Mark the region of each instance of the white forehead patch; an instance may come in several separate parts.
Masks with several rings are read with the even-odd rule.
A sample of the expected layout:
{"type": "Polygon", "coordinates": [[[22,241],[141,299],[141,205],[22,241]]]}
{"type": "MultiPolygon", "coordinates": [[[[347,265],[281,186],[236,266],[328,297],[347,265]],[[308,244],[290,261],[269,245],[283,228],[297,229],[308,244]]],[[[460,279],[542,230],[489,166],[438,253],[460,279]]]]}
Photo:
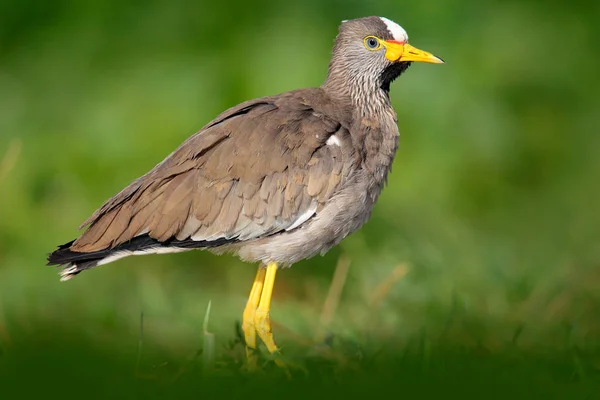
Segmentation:
{"type": "Polygon", "coordinates": [[[395,40],[403,42],[407,42],[408,41],[408,37],[407,33],[401,26],[394,22],[384,17],[380,17],[380,18],[386,25],[388,30],[391,33],[395,40]]]}

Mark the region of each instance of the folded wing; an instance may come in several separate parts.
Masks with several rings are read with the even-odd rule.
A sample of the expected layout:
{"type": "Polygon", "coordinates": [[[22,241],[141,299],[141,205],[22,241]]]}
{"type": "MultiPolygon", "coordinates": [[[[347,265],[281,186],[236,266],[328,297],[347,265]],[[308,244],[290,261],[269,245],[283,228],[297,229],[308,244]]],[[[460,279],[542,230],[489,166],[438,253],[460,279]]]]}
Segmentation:
{"type": "Polygon", "coordinates": [[[314,215],[338,188],[342,179],[342,158],[350,155],[343,154],[341,146],[331,145],[330,137],[334,135],[341,140],[347,136],[346,128],[334,119],[316,110],[299,91],[245,103],[227,111],[190,138],[156,167],[110,199],[82,225],[89,228],[69,247],[72,252],[93,252],[113,248],[144,235],[161,242],[196,243],[201,247],[259,238],[300,227],[314,215]]]}

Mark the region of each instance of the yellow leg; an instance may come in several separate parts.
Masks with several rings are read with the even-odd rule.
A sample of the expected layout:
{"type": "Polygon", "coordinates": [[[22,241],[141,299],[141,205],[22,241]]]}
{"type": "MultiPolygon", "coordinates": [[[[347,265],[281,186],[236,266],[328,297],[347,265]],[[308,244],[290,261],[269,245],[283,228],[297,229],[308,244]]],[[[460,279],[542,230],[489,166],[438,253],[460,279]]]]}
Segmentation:
{"type": "Polygon", "coordinates": [[[255,352],[256,348],[256,338],[255,315],[257,309],[260,301],[266,274],[266,269],[261,265],[258,269],[243,315],[242,329],[244,333],[248,366],[250,368],[256,368],[257,360],[255,352]]]}
{"type": "MultiPolygon", "coordinates": [[[[277,269],[277,263],[271,263],[267,265],[265,278],[259,304],[254,316],[254,323],[257,334],[264,343],[271,354],[279,352],[279,350],[275,343],[272,332],[270,316],[270,311],[271,299],[276,275],[277,269]]],[[[275,358],[274,360],[277,365],[287,370],[286,365],[279,359],[275,358]]]]}
{"type": "MultiPolygon", "coordinates": [[[[271,263],[265,267],[261,265],[258,270],[243,314],[242,328],[244,332],[246,346],[247,364],[249,369],[254,369],[257,364],[257,357],[255,353],[256,347],[256,334],[263,341],[270,353],[277,353],[279,350],[274,341],[271,325],[270,314],[270,308],[271,300],[277,269],[277,263],[271,263]]],[[[290,376],[286,366],[281,359],[273,359],[277,365],[285,369],[287,375],[290,376]]]]}

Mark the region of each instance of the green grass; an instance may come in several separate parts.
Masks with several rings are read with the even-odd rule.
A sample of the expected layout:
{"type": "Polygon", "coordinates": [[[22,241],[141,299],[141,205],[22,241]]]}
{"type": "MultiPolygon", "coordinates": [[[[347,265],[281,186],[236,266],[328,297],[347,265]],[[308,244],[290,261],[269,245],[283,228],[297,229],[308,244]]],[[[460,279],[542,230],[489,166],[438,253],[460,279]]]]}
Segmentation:
{"type": "MultiPolygon", "coordinates": [[[[335,333],[330,337],[329,345],[308,346],[298,344],[288,335],[278,335],[286,353],[283,359],[295,366],[290,380],[265,356],[262,369],[252,374],[243,370],[244,350],[234,329],[217,335],[216,362],[212,370],[202,368],[201,330],[197,329],[189,338],[173,343],[168,350],[164,342],[146,332],[138,364],[138,335],[120,322],[110,329],[104,328],[104,341],[92,340],[81,333],[80,329],[59,327],[49,322],[37,324],[32,332],[14,330],[10,345],[3,344],[0,360],[0,381],[3,393],[8,397],[31,398],[51,393],[66,398],[107,398],[172,398],[176,396],[246,396],[252,398],[326,396],[394,395],[399,397],[504,398],[508,396],[519,398],[593,399],[600,394],[599,348],[590,342],[586,347],[570,344],[568,328],[564,327],[562,343],[553,346],[535,345],[521,346],[517,334],[526,335],[527,327],[516,329],[512,337],[483,336],[476,340],[471,339],[473,331],[466,320],[453,321],[449,318],[446,329],[435,331],[423,327],[421,332],[401,341],[369,335],[358,339],[335,333]]],[[[82,318],[81,323],[92,329],[103,329],[82,318]]]]}
{"type": "MultiPolygon", "coordinates": [[[[393,284],[386,290],[380,282],[362,297],[346,286],[323,341],[315,342],[315,336],[328,288],[313,281],[310,300],[296,301],[282,293],[295,269],[282,271],[273,306],[274,332],[284,354],[282,358],[292,366],[290,379],[261,351],[262,368],[254,374],[244,369],[245,354],[238,325],[245,295],[201,290],[190,296],[191,286],[202,287],[201,283],[170,280],[179,287],[161,281],[143,283],[154,290],[149,301],[132,308],[138,291],[116,298],[103,291],[131,283],[134,268],[111,274],[110,269],[89,272],[66,284],[58,284],[63,292],[89,290],[88,281],[97,289],[92,293],[64,296],[84,299],[80,304],[41,300],[29,303],[27,311],[6,308],[0,328],[0,384],[5,394],[29,396],[57,393],[64,397],[91,397],[154,398],[221,395],[259,397],[284,395],[293,397],[345,395],[349,396],[386,395],[431,397],[444,396],[478,398],[556,398],[593,399],[600,394],[600,343],[592,324],[577,323],[563,292],[518,286],[506,288],[505,296],[515,296],[512,310],[504,315],[490,313],[485,305],[470,303],[456,291],[445,302],[393,301],[395,289],[411,277],[410,266],[407,274],[394,281],[391,274],[383,279],[393,284]],[[212,302],[211,315],[205,329],[215,335],[214,366],[209,371],[203,368],[204,317],[208,301],[212,302]],[[104,296],[104,308],[90,307],[98,302],[96,296],[104,296]],[[117,277],[114,281],[102,279],[103,272],[117,277]]],[[[351,263],[347,286],[354,281],[351,263]]],[[[251,280],[251,270],[238,272],[251,280]]],[[[575,308],[581,314],[583,302],[575,308]]],[[[164,271],[176,275],[179,271],[164,271]]]]}

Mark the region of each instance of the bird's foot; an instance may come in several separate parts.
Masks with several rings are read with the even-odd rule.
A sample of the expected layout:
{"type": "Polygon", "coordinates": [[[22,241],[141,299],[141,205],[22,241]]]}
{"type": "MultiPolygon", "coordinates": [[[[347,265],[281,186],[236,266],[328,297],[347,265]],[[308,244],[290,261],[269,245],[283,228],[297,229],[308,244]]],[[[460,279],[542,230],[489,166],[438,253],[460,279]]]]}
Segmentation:
{"type": "Polygon", "coordinates": [[[259,303],[265,276],[265,268],[259,268],[255,279],[245,308],[243,313],[242,330],[243,329],[246,348],[246,366],[249,371],[255,371],[257,367],[256,340],[255,314],[259,303]]]}
{"type": "Polygon", "coordinates": [[[259,308],[255,313],[254,317],[254,321],[256,332],[267,348],[270,354],[274,356],[273,360],[276,365],[285,370],[286,373],[289,377],[289,371],[287,365],[278,357],[280,354],[280,350],[275,343],[272,331],[270,316],[268,311],[264,311],[259,308]]]}
{"type": "Polygon", "coordinates": [[[277,268],[277,264],[270,264],[265,268],[261,266],[258,271],[251,290],[243,315],[242,327],[246,344],[246,349],[247,369],[251,371],[257,369],[256,338],[257,334],[266,346],[269,352],[274,356],[273,360],[277,366],[283,368],[288,376],[290,376],[286,364],[278,357],[279,353],[279,349],[275,343],[272,332],[270,316],[270,302],[277,268]]]}
{"type": "Polygon", "coordinates": [[[242,328],[244,335],[245,339],[246,361],[246,369],[249,371],[256,371],[258,364],[258,360],[256,346],[256,331],[253,323],[251,324],[247,323],[245,319],[242,328]]]}

